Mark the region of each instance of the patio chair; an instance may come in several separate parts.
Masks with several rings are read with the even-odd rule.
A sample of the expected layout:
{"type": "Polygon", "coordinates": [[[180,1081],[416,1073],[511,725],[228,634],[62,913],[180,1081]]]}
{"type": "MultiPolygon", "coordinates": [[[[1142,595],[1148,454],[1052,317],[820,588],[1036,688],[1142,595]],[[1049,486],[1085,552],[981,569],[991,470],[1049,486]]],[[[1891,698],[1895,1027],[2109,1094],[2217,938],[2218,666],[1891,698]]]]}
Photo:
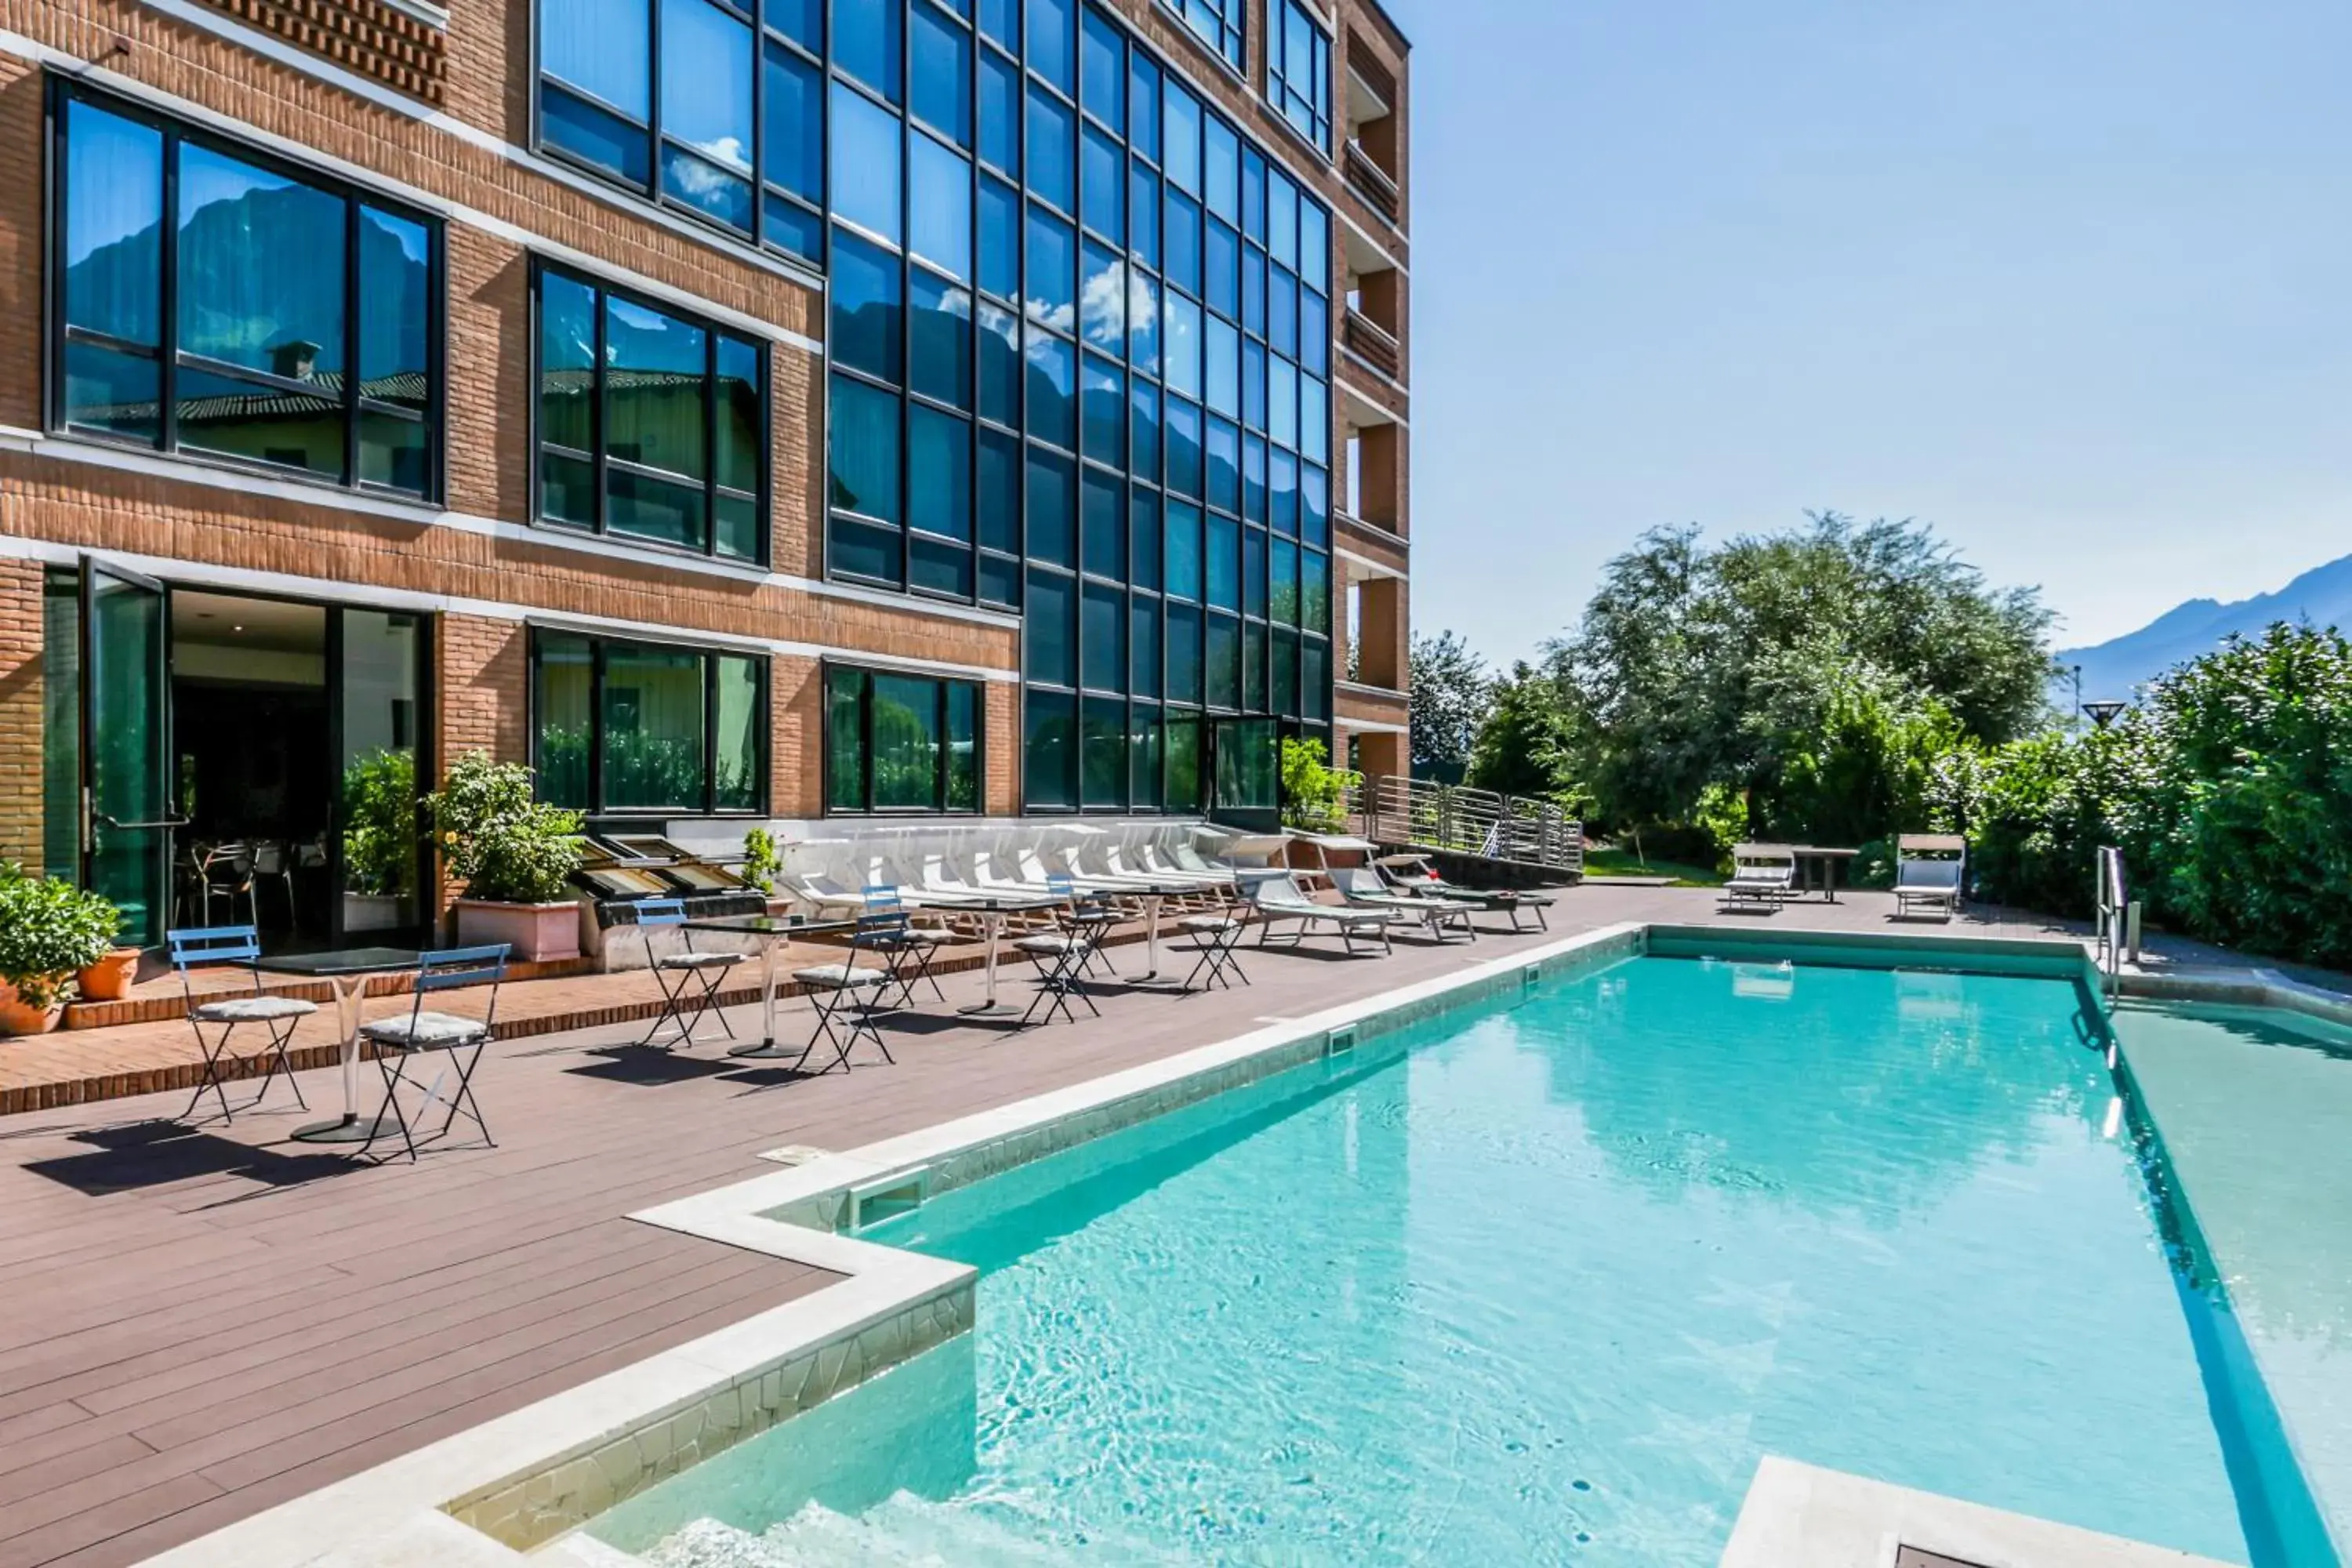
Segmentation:
{"type": "Polygon", "coordinates": [[[1459,928],[1474,942],[1477,934],[1471,918],[1479,906],[1442,897],[1406,895],[1391,891],[1374,870],[1368,867],[1337,867],[1328,868],[1328,876],[1349,907],[1387,910],[1397,920],[1420,922],[1433,941],[1444,942],[1448,929],[1459,928]]]}
{"type": "Polygon", "coordinates": [[[281,843],[261,842],[254,845],[250,875],[257,887],[255,900],[257,924],[257,884],[265,879],[276,882],[282,892],[287,912],[287,930],[299,936],[300,930],[298,898],[294,876],[295,855],[290,847],[281,843]]]}
{"type": "Polygon", "coordinates": [[[446,1098],[449,1109],[441,1128],[422,1141],[434,1143],[449,1135],[458,1116],[464,1114],[480,1131],[485,1147],[496,1147],[472,1087],[473,1076],[492,1037],[497,999],[511,944],[498,944],[422,952],[412,986],[411,1011],[361,1026],[361,1037],[373,1046],[385,1092],[384,1102],[358,1152],[368,1154],[388,1119],[397,1127],[411,1162],[416,1161],[420,1145],[415,1128],[436,1099],[446,1098]],[[401,1101],[412,1058],[436,1051],[448,1052],[448,1068],[427,1086],[414,1119],[401,1101]],[[426,999],[437,993],[486,984],[489,989],[481,1018],[426,1009],[426,999]],[[455,1087],[445,1098],[441,1088],[449,1071],[456,1074],[455,1087]]]}
{"type": "Polygon", "coordinates": [[[255,861],[248,847],[239,842],[216,845],[200,854],[197,867],[198,879],[197,893],[201,900],[202,919],[210,921],[213,903],[216,899],[223,900],[230,920],[237,913],[235,905],[241,899],[247,903],[247,922],[258,927],[257,904],[253,873],[255,861]]]}
{"type": "Polygon", "coordinates": [[[295,997],[268,994],[262,988],[257,927],[245,925],[177,930],[167,933],[168,956],[182,983],[187,1016],[204,1056],[202,1077],[188,1109],[180,1120],[191,1121],[208,1089],[218,1100],[225,1122],[234,1121],[220,1073],[224,1061],[240,1059],[228,1055],[229,1041],[239,1026],[260,1025],[268,1040],[250,1059],[268,1059],[261,1089],[246,1109],[257,1109],[276,1075],[283,1069],[301,1109],[308,1110],[287,1055],[288,1044],[300,1019],[317,1013],[316,1004],[295,997]],[[228,964],[248,969],[254,984],[251,994],[199,1002],[189,977],[193,969],[228,964]],[[219,1033],[207,1042],[205,1026],[217,1026],[219,1033]]]}
{"type": "MultiPolygon", "coordinates": [[[[915,985],[928,982],[939,1002],[947,1001],[931,967],[937,950],[955,941],[953,933],[944,930],[915,926],[898,886],[877,884],[865,889],[866,917],[897,916],[895,925],[876,928],[870,945],[886,959],[892,984],[899,991],[898,1005],[913,1007],[915,985]]],[[[889,1005],[886,993],[881,1005],[889,1005]]]]}
{"type": "Polygon", "coordinates": [[[1744,843],[1733,847],[1734,874],[1720,889],[1721,909],[1751,909],[1771,913],[1796,895],[1796,858],[1793,849],[1787,846],[1744,843]]]}
{"type": "Polygon", "coordinates": [[[1232,979],[1237,977],[1246,985],[1252,984],[1237,959],[1240,941],[1246,929],[1246,921],[1229,904],[1213,910],[1184,916],[1175,923],[1180,933],[1192,939],[1198,959],[1181,989],[1189,994],[1198,985],[1203,991],[1221,985],[1232,990],[1232,979]]]}
{"type": "Polygon", "coordinates": [[[1117,978],[1108,956],[1101,952],[1102,942],[1119,918],[1119,909],[1110,892],[1097,887],[1083,885],[1065,872],[1048,873],[1047,882],[1050,895],[1063,902],[1066,909],[1055,917],[1055,928],[1066,932],[1074,921],[1090,928],[1095,937],[1081,958],[1081,969],[1098,969],[1106,978],[1117,978]]]}
{"type": "MultiPolygon", "coordinates": [[[[1057,1011],[1068,1021],[1076,1022],[1070,1001],[1074,997],[1084,1003],[1097,1018],[1101,1016],[1087,989],[1084,975],[1104,935],[1118,917],[1100,898],[1069,889],[1069,908],[1059,916],[1056,930],[1020,938],[1011,945],[1032,958],[1040,971],[1040,987],[1017,1026],[1024,1029],[1035,1021],[1042,1006],[1045,1022],[1050,1023],[1057,1011]]],[[[1067,877],[1059,880],[1068,889],[1067,877]]]]}
{"type": "Polygon", "coordinates": [[[887,1064],[896,1063],[874,1018],[894,981],[894,972],[883,953],[885,940],[908,927],[908,916],[902,910],[860,915],[843,963],[796,970],[791,977],[815,997],[816,1026],[792,1070],[799,1072],[821,1041],[835,1047],[835,1060],[818,1071],[852,1070],[851,1055],[861,1036],[871,1038],[887,1064]],[[860,952],[875,952],[880,962],[877,967],[859,967],[857,961],[860,952]],[[846,1016],[846,1035],[837,1033],[835,1026],[846,1016]]]}
{"type": "Polygon", "coordinates": [[[1341,937],[1346,952],[1353,955],[1360,932],[1377,931],[1382,953],[1391,952],[1389,910],[1320,904],[1307,893],[1292,872],[1283,871],[1263,875],[1252,881],[1247,893],[1260,923],[1259,947],[1266,947],[1277,922],[1297,928],[1290,941],[1295,947],[1312,935],[1334,932],[1341,937]]]}
{"type": "Polygon", "coordinates": [[[644,931],[650,968],[663,994],[664,1006],[637,1045],[668,1050],[695,1044],[693,1031],[704,1016],[715,1013],[728,1039],[736,1037],[718,1000],[720,986],[730,970],[746,961],[745,952],[696,951],[691,931],[685,929],[687,915],[682,899],[643,900],[635,906],[637,924],[644,931]],[[655,931],[667,928],[676,930],[679,940],[675,950],[657,955],[654,950],[655,931]],[[677,1026],[677,1037],[656,1046],[656,1038],[667,1023],[677,1026]]]}
{"type": "Polygon", "coordinates": [[[1896,877],[1894,890],[1898,919],[1917,912],[1932,913],[1948,921],[1958,912],[1964,897],[1967,849],[1967,839],[1957,835],[1898,835],[1896,877]]]}

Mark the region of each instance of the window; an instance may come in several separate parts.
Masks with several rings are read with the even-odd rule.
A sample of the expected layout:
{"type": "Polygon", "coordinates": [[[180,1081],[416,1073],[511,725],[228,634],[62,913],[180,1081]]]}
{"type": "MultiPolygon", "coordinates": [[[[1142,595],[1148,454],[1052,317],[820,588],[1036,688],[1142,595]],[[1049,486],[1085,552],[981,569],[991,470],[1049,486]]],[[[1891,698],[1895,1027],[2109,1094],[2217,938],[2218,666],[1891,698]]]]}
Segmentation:
{"type": "Polygon", "coordinates": [[[1163,0],[1169,8],[1181,16],[1193,32],[1237,72],[1244,68],[1246,0],[1163,0]]]}
{"type": "Polygon", "coordinates": [[[595,815],[637,813],[713,815],[763,812],[767,799],[767,661],[762,658],[540,630],[532,637],[532,733],[538,792],[541,800],[595,815]]]}
{"type": "Polygon", "coordinates": [[[538,517],[541,521],[746,561],[766,560],[767,405],[764,349],[748,340],[544,265],[537,272],[538,517]]]}
{"type": "MultiPolygon", "coordinates": [[[[542,149],[747,239],[821,262],[824,99],[819,6],[805,0],[539,0],[538,142],[542,149]]],[[[839,0],[835,8],[835,61],[895,102],[900,98],[899,5],[893,0],[839,0]]],[[[919,88],[937,86],[931,41],[919,37],[919,88]]],[[[942,112],[939,100],[926,97],[926,110],[942,112]]]]}
{"type": "Polygon", "coordinates": [[[1332,150],[1331,50],[1329,38],[1300,0],[1269,0],[1266,95],[1269,100],[1292,125],[1328,155],[1332,150]]]}
{"type": "Polygon", "coordinates": [[[824,808],[830,814],[947,813],[973,815],[982,809],[981,721],[984,707],[976,683],[828,664],[825,670],[824,808]]]}
{"type": "Polygon", "coordinates": [[[57,428],[171,451],[222,458],[344,486],[435,500],[440,484],[440,226],[432,219],[97,95],[59,88],[56,110],[58,272],[52,328],[58,366],[49,419],[57,428]]]}

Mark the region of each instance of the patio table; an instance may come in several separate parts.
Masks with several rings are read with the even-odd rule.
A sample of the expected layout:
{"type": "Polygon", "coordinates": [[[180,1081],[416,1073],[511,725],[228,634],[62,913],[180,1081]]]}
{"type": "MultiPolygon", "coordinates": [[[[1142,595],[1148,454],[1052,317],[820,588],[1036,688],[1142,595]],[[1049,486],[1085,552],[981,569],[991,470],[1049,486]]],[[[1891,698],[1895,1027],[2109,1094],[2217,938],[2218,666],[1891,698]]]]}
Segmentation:
{"type": "Polygon", "coordinates": [[[1817,891],[1831,904],[1838,903],[1836,884],[1841,869],[1858,857],[1860,852],[1857,848],[1792,846],[1790,850],[1795,859],[1800,896],[1817,891]]]}
{"type": "Polygon", "coordinates": [[[367,980],[373,975],[415,970],[422,960],[416,950],[369,947],[262,959],[259,967],[267,972],[326,980],[331,987],[339,1028],[344,1040],[341,1068],[344,1107],[339,1119],[301,1126],[290,1135],[296,1141],[318,1143],[369,1142],[376,1134],[376,1118],[362,1121],[358,1110],[358,1071],[362,1003],[367,980]]]}
{"type": "Polygon", "coordinates": [[[997,986],[1001,932],[1007,916],[1021,913],[1035,913],[1057,907],[1063,900],[1046,895],[1009,895],[999,897],[959,898],[953,904],[941,904],[938,908],[979,919],[985,931],[984,1001],[958,1009],[962,1016],[978,1018],[1019,1017],[1020,1010],[997,1001],[997,986]]]}
{"type": "Polygon", "coordinates": [[[762,1040],[757,1045],[747,1044],[730,1048],[729,1057],[750,1059],[771,1059],[805,1055],[802,1048],[777,1044],[775,1016],[779,954],[796,938],[820,934],[834,934],[856,929],[856,920],[809,921],[798,917],[753,916],[717,916],[686,921],[680,930],[754,937],[761,941],[762,976],[762,1040]]]}

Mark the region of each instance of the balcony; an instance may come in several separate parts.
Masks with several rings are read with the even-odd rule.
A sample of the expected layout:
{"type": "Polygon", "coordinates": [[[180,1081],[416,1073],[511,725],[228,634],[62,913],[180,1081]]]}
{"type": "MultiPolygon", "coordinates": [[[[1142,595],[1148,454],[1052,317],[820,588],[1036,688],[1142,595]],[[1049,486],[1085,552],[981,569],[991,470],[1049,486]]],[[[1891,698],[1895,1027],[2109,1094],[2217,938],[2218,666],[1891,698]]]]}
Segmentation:
{"type": "Polygon", "coordinates": [[[1346,310],[1343,320],[1343,342],[1346,347],[1392,381],[1402,381],[1403,373],[1402,349],[1398,340],[1351,304],[1346,310]]]}
{"type": "Polygon", "coordinates": [[[1346,144],[1343,172],[1349,186],[1392,225],[1401,221],[1402,210],[1401,192],[1396,183],[1358,140],[1350,139],[1346,144]]]}

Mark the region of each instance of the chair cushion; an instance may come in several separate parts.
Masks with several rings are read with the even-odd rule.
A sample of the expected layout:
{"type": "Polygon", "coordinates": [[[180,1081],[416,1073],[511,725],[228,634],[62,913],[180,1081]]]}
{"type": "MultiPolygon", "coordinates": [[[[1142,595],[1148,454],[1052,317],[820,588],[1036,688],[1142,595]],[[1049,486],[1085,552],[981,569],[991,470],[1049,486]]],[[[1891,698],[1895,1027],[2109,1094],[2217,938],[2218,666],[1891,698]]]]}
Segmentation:
{"type": "Polygon", "coordinates": [[[698,970],[730,966],[745,962],[747,955],[738,952],[690,952],[667,955],[656,960],[657,967],[677,970],[698,970]]]}
{"type": "Polygon", "coordinates": [[[957,940],[953,932],[937,928],[911,928],[903,934],[905,940],[914,943],[937,947],[951,943],[957,940]]]}
{"type": "Polygon", "coordinates": [[[1243,921],[1221,915],[1202,914],[1184,918],[1176,922],[1180,930],[1190,932],[1209,933],[1223,933],[1243,929],[1243,921]]]}
{"type": "Polygon", "coordinates": [[[1084,944],[1079,939],[1062,934],[1042,934],[1018,939],[1010,944],[1016,950],[1034,953],[1058,954],[1067,952],[1084,944]]]}
{"type": "Polygon", "coordinates": [[[843,990],[886,984],[889,977],[882,971],[835,964],[794,971],[792,978],[802,984],[819,989],[843,990]]]}
{"type": "Polygon", "coordinates": [[[414,1016],[403,1015],[362,1026],[361,1036],[379,1045],[397,1048],[427,1049],[470,1042],[487,1033],[482,1020],[426,1011],[414,1016]]]}
{"type": "Polygon", "coordinates": [[[198,1005],[191,1008],[189,1016],[197,1021],[229,1023],[277,1020],[309,1016],[318,1011],[315,1004],[298,998],[276,995],[261,995],[232,998],[198,1005]]]}

